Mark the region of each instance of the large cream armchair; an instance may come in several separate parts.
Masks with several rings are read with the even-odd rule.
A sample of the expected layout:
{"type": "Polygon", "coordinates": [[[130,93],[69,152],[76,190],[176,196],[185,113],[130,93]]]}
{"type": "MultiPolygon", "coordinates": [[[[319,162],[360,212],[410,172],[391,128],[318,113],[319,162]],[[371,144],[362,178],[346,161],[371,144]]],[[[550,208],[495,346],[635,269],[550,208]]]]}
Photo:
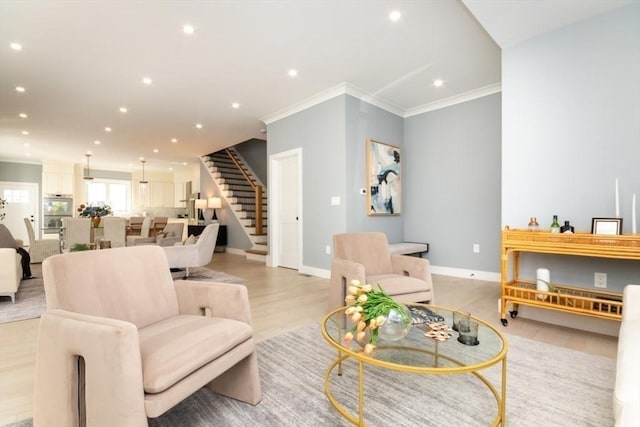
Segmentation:
{"type": "Polygon", "coordinates": [[[245,286],[213,282],[173,281],[163,248],[149,245],[70,253],[49,257],[42,263],[47,309],[40,321],[35,374],[34,427],[83,425],[92,426],[148,426],[147,417],[157,417],[205,385],[217,393],[255,405],[262,399],[248,294],[245,286]]]}
{"type": "Polygon", "coordinates": [[[391,255],[386,234],[378,232],[364,232],[362,233],[345,233],[334,235],[333,240],[334,257],[332,261],[330,291],[330,308],[335,308],[346,305],[345,299],[350,282],[355,279],[363,283],[378,284],[395,299],[400,302],[433,302],[434,294],[429,264],[427,259],[403,255],[391,255]]]}

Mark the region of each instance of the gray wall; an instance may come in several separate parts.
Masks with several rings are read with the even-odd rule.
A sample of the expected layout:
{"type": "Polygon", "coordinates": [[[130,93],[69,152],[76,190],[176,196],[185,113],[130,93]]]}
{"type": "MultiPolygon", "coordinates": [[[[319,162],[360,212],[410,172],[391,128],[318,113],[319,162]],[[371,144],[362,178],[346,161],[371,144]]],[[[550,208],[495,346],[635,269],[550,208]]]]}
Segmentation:
{"type": "MultiPolygon", "coordinates": [[[[503,50],[503,158],[502,225],[525,227],[530,216],[537,216],[542,227],[548,227],[554,214],[559,215],[559,221],[570,220],[578,231],[590,231],[592,217],[614,217],[614,181],[619,177],[621,214],[625,233],[631,232],[631,201],[633,193],[640,194],[640,4],[635,4],[560,29],[503,50]]],[[[537,266],[548,266],[552,273],[552,281],[593,286],[593,272],[608,272],[610,289],[620,291],[623,285],[630,282],[640,283],[640,269],[630,262],[594,260],[571,257],[530,257],[523,261],[524,274],[531,274],[537,266]]]]}
{"type": "Polygon", "coordinates": [[[257,139],[252,139],[239,144],[234,147],[244,159],[264,185],[267,186],[267,145],[265,140],[257,139]]]}
{"type": "Polygon", "coordinates": [[[404,214],[404,240],[430,242],[430,250],[428,257],[433,266],[447,267],[494,272],[500,272],[500,254],[501,128],[501,95],[499,93],[405,119],[404,168],[405,209],[404,214]],[[473,253],[473,243],[480,244],[480,253],[473,253]]]}
{"type": "Polygon", "coordinates": [[[6,162],[0,161],[0,181],[7,182],[13,182],[36,183],[38,184],[39,198],[42,198],[42,165],[36,164],[6,162]]]}
{"type": "Polygon", "coordinates": [[[334,98],[267,125],[268,137],[267,151],[269,156],[297,148],[302,148],[302,183],[303,205],[301,215],[303,222],[303,258],[300,265],[330,269],[331,256],[325,253],[325,245],[330,245],[333,234],[346,231],[346,195],[345,188],[347,165],[345,151],[345,95],[334,98]],[[338,206],[330,206],[331,196],[339,196],[343,202],[338,206]]]}
{"type": "MultiPolygon", "coordinates": [[[[371,139],[397,146],[402,148],[404,139],[403,119],[393,114],[351,96],[346,96],[346,145],[345,149],[346,165],[345,205],[346,209],[346,230],[350,232],[377,231],[385,232],[390,242],[403,242],[403,222],[406,211],[406,202],[403,202],[401,215],[395,216],[368,216],[367,197],[359,194],[360,188],[367,188],[366,153],[366,139],[371,139]]],[[[401,176],[405,174],[405,151],[401,151],[401,176]]],[[[401,177],[403,187],[406,181],[401,177]]]]}

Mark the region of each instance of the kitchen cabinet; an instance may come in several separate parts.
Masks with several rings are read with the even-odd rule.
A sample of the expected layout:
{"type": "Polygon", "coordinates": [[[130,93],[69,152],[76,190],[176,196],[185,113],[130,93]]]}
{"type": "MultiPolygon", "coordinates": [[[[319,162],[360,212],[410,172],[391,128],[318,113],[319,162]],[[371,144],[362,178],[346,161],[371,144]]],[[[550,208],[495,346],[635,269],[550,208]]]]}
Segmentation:
{"type": "Polygon", "coordinates": [[[63,173],[47,172],[43,174],[43,182],[42,186],[43,190],[43,194],[52,194],[73,195],[73,174],[69,173],[63,173]]]}
{"type": "Polygon", "coordinates": [[[174,184],[171,182],[157,182],[151,181],[149,184],[149,196],[148,207],[174,207],[174,184]]]}
{"type": "Polygon", "coordinates": [[[174,185],[174,208],[186,208],[186,200],[187,196],[184,182],[175,182],[174,185]]]}

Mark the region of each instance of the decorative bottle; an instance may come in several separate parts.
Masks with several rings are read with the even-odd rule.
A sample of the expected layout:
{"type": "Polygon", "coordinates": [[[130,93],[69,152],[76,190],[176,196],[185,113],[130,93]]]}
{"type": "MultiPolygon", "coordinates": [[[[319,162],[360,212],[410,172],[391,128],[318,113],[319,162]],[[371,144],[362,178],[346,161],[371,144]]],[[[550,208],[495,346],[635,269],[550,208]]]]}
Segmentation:
{"type": "Polygon", "coordinates": [[[530,221],[528,225],[528,230],[531,231],[538,231],[539,229],[539,225],[537,221],[536,217],[530,217],[530,221]]]}
{"type": "Polygon", "coordinates": [[[551,225],[551,232],[554,233],[560,233],[560,226],[558,222],[557,215],[553,215],[553,221],[551,225]]]}
{"type": "Polygon", "coordinates": [[[570,222],[568,221],[564,221],[564,225],[560,227],[560,232],[563,233],[574,233],[574,227],[570,225],[570,222]]]}

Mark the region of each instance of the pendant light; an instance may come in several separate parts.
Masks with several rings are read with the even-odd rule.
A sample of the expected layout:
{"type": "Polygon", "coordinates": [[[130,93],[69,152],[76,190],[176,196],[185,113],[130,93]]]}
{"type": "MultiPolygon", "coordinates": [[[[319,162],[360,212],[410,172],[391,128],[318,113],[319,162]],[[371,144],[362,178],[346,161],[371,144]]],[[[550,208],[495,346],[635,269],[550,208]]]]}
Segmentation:
{"type": "Polygon", "coordinates": [[[139,182],[141,188],[143,191],[146,187],[146,184],[148,184],[148,181],[145,180],[145,166],[146,160],[142,159],[141,159],[140,160],[142,164],[142,180],[140,181],[139,182]]]}
{"type": "Polygon", "coordinates": [[[93,155],[89,152],[85,154],[86,160],[86,173],[83,177],[84,180],[91,180],[95,179],[90,175],[90,157],[93,155]]]}

